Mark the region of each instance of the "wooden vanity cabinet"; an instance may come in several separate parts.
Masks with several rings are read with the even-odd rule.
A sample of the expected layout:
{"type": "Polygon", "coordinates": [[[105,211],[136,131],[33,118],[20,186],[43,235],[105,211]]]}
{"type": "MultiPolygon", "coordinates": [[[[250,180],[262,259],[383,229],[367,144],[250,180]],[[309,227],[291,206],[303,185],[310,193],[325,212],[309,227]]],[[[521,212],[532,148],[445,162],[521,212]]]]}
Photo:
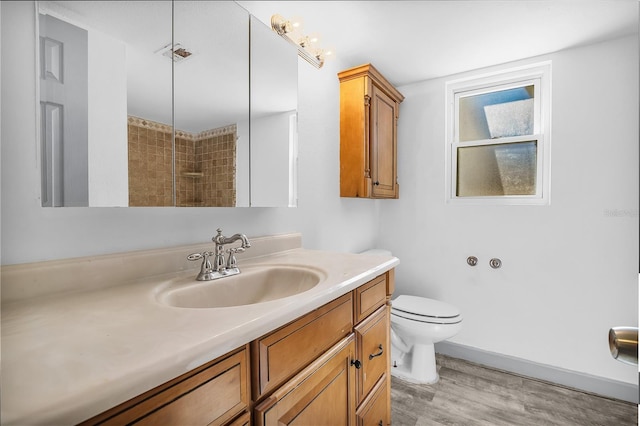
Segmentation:
{"type": "Polygon", "coordinates": [[[294,425],[390,425],[390,399],[389,302],[394,286],[394,271],[390,270],[353,290],[242,347],[82,423],[88,425],[154,424],[247,426],[294,425]]]}
{"type": "Polygon", "coordinates": [[[241,348],[145,393],[82,423],[82,425],[120,425],[125,424],[148,425],[168,424],[183,425],[250,425],[250,414],[248,410],[250,406],[249,366],[250,366],[248,344],[241,348]]]}
{"type": "Polygon", "coordinates": [[[374,67],[369,63],[337,73],[340,83],[340,197],[385,198],[399,198],[399,187],[397,181],[397,124],[400,103],[404,100],[404,96],[374,67]]]}
{"type": "Polygon", "coordinates": [[[258,426],[303,425],[311,424],[324,425],[390,425],[390,322],[388,302],[392,293],[394,275],[392,270],[375,278],[349,293],[252,343],[252,371],[254,375],[254,424],[258,426]]]}

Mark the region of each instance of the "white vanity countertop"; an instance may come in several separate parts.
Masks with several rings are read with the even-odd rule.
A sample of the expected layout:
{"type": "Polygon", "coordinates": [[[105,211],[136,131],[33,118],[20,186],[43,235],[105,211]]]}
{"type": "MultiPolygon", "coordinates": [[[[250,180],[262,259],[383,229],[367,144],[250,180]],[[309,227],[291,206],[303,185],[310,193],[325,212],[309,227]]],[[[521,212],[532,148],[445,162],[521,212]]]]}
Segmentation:
{"type": "Polygon", "coordinates": [[[73,424],[87,419],[197,367],[249,342],[348,292],[396,266],[399,262],[396,257],[352,254],[308,250],[299,248],[239,262],[239,267],[265,264],[310,266],[326,271],[326,278],[312,289],[294,296],[263,303],[235,307],[208,309],[175,308],[163,305],[156,300],[157,288],[176,278],[196,277],[192,270],[139,279],[124,285],[19,300],[2,304],[2,424],[73,424]]]}

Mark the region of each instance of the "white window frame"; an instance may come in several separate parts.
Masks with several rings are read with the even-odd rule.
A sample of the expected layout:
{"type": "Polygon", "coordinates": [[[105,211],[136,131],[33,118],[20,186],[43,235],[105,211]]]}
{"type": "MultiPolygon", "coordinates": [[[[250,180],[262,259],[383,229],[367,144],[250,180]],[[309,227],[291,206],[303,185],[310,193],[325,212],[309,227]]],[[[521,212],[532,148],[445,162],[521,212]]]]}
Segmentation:
{"type": "Polygon", "coordinates": [[[550,205],[550,168],[551,134],[551,61],[521,67],[449,81],[445,84],[446,96],[446,154],[445,181],[446,199],[447,203],[464,204],[507,205],[550,205]],[[470,196],[456,196],[457,180],[457,149],[464,147],[506,144],[527,141],[537,141],[536,166],[536,195],[470,196]],[[534,85],[534,134],[532,135],[460,142],[458,132],[458,102],[460,97],[474,95],[530,85],[534,85]]]}

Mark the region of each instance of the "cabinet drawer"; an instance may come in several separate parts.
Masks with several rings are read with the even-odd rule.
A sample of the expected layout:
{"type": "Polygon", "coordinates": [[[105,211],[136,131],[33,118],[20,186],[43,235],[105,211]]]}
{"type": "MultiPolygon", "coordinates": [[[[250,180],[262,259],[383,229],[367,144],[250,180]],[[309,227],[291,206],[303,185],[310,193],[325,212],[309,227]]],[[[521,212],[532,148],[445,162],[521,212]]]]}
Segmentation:
{"type": "Polygon", "coordinates": [[[124,424],[150,425],[155,424],[203,424],[221,425],[240,413],[248,407],[249,399],[249,360],[247,347],[193,374],[185,375],[138,397],[84,423],[89,424],[119,425],[124,424]]]}
{"type": "Polygon", "coordinates": [[[302,371],[255,408],[254,422],[256,426],[312,425],[336,425],[353,426],[355,422],[355,414],[356,408],[354,391],[355,367],[351,365],[355,352],[354,337],[352,334],[337,344],[302,371]]]}
{"type": "Polygon", "coordinates": [[[357,426],[386,426],[391,423],[389,405],[386,397],[387,391],[387,377],[385,374],[376,384],[372,391],[362,405],[358,409],[356,413],[357,421],[357,426]]]}
{"type": "Polygon", "coordinates": [[[269,392],[293,376],[341,339],[350,334],[353,326],[352,295],[348,293],[289,324],[257,340],[252,343],[252,357],[254,377],[254,400],[258,400],[263,395],[269,392]]]}
{"type": "Polygon", "coordinates": [[[379,307],[385,304],[387,295],[386,274],[382,274],[365,284],[359,287],[354,291],[355,303],[355,323],[359,323],[363,319],[373,312],[379,307]]]}
{"type": "Polygon", "coordinates": [[[356,358],[361,361],[361,367],[357,373],[357,400],[360,404],[387,370],[390,362],[388,350],[389,330],[388,308],[386,305],[380,308],[361,323],[354,329],[356,336],[356,358]]]}
{"type": "Polygon", "coordinates": [[[251,417],[249,412],[245,412],[240,416],[232,421],[226,424],[225,426],[250,426],[251,424],[251,417]]]}

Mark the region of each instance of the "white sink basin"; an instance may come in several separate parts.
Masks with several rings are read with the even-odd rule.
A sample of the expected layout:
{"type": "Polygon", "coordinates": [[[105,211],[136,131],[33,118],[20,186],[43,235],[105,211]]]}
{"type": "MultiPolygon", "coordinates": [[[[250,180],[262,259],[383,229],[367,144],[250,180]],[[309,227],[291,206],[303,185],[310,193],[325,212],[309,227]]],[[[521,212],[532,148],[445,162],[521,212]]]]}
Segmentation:
{"type": "Polygon", "coordinates": [[[241,268],[240,274],[211,281],[195,281],[195,276],[192,282],[183,280],[170,286],[157,294],[157,300],[161,303],[172,307],[189,308],[218,308],[248,305],[266,302],[291,296],[307,291],[316,286],[324,277],[320,271],[310,268],[279,265],[277,266],[266,266],[241,268]]]}

